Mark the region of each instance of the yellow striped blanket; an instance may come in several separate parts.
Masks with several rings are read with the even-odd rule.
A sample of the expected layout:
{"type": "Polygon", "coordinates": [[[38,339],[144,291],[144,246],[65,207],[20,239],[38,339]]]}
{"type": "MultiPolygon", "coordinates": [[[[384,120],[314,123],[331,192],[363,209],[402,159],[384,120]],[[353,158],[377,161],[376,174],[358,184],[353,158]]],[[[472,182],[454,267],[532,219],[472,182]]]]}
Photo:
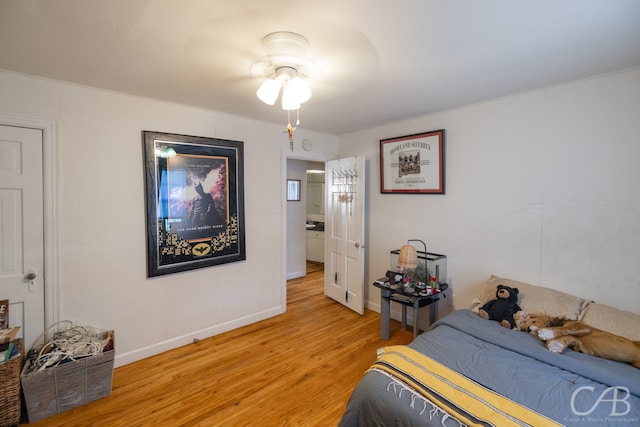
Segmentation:
{"type": "Polygon", "coordinates": [[[488,389],[447,367],[424,355],[406,346],[399,345],[385,347],[376,361],[369,370],[380,370],[400,379],[413,388],[417,392],[458,420],[470,426],[558,426],[562,425],[546,417],[488,389]]]}

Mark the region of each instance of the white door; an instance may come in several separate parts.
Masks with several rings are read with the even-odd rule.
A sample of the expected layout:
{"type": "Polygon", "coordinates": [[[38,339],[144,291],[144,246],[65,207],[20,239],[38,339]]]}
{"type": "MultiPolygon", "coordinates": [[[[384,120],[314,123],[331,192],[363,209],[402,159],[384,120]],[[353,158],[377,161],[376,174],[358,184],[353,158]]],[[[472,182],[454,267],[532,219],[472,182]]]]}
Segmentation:
{"type": "Polygon", "coordinates": [[[328,161],[325,167],[325,276],[325,294],[360,314],[364,314],[364,217],[365,195],[365,163],[364,156],[328,161]]]}
{"type": "Polygon", "coordinates": [[[43,139],[42,130],[0,125],[0,300],[9,299],[9,326],[21,326],[18,336],[24,338],[25,347],[29,348],[43,331],[45,326],[44,305],[44,278],[43,181],[43,139]]]}

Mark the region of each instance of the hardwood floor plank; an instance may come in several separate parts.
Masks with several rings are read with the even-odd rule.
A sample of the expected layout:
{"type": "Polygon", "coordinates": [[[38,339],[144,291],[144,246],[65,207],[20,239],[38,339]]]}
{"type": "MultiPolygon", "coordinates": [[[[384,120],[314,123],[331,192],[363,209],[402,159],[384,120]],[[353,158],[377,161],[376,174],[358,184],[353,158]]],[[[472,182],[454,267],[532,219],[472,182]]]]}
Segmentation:
{"type": "Polygon", "coordinates": [[[392,321],[392,338],[387,341],[381,340],[379,334],[379,314],[368,310],[361,316],[323,295],[323,264],[309,263],[306,277],[290,280],[287,284],[287,313],[117,368],[114,372],[112,394],[100,400],[32,424],[37,426],[330,426],[338,423],[351,393],[364,372],[375,359],[377,347],[409,343],[412,339],[412,330],[402,331],[399,322],[392,321]]]}

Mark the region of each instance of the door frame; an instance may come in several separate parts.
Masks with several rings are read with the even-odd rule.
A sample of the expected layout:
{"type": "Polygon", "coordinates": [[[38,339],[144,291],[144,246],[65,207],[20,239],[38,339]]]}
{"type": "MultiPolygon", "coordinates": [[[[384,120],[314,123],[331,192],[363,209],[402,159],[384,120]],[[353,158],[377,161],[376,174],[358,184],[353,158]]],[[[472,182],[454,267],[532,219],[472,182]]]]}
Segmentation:
{"type": "Polygon", "coordinates": [[[286,250],[287,236],[287,204],[286,195],[287,163],[288,160],[299,160],[319,162],[325,163],[333,158],[326,153],[299,151],[292,151],[287,148],[283,148],[281,154],[281,205],[280,209],[281,213],[281,237],[283,244],[281,244],[281,273],[282,281],[281,286],[282,290],[281,295],[281,302],[282,312],[286,312],[287,302],[287,286],[286,271],[287,254],[286,250]]]}
{"type": "Polygon", "coordinates": [[[4,125],[37,129],[42,130],[43,158],[43,205],[44,245],[43,249],[44,263],[43,285],[44,289],[44,311],[45,327],[52,325],[59,320],[59,312],[58,249],[58,221],[57,176],[57,164],[56,160],[57,146],[56,130],[58,123],[54,120],[41,117],[0,112],[0,124],[4,125]]]}

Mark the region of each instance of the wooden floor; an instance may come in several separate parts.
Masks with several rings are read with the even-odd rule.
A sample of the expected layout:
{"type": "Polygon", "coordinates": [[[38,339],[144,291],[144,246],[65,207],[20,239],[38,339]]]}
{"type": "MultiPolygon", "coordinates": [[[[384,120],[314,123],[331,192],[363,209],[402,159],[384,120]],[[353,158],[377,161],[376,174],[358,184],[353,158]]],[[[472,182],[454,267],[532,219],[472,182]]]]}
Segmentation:
{"type": "Polygon", "coordinates": [[[412,338],[412,330],[402,331],[399,322],[392,321],[391,340],[383,341],[379,335],[379,314],[368,310],[361,316],[324,296],[322,264],[309,263],[307,277],[290,280],[287,287],[288,306],[285,314],[229,332],[115,369],[111,396],[32,424],[32,426],[310,426],[336,426],[353,389],[364,372],[375,359],[376,349],[385,345],[409,343],[412,338]]]}

